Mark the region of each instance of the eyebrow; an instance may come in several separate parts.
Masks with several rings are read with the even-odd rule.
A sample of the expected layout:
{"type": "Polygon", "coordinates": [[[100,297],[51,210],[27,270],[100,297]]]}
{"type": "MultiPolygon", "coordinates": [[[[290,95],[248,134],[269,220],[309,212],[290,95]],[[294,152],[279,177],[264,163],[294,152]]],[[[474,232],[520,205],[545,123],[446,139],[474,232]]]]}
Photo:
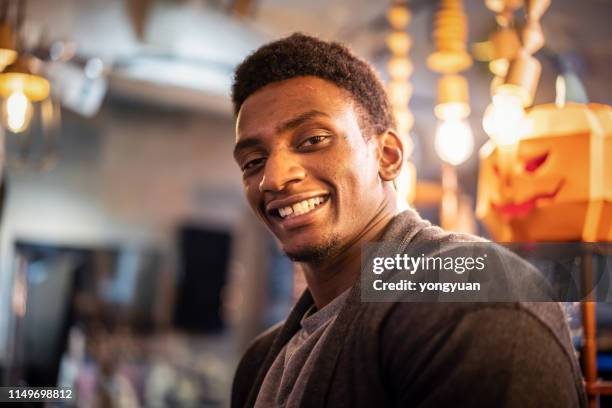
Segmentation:
{"type": "Polygon", "coordinates": [[[235,145],[233,153],[234,158],[238,158],[237,157],[241,151],[254,147],[261,145],[261,142],[256,138],[247,138],[249,139],[244,139],[240,141],[235,145]]]}
{"type": "Polygon", "coordinates": [[[293,129],[308,121],[317,117],[320,116],[330,117],[326,113],[316,110],[312,110],[303,113],[293,118],[286,121],[286,122],[282,123],[275,129],[277,133],[281,133],[285,131],[293,129]]]}
{"type": "MultiPolygon", "coordinates": [[[[329,117],[329,115],[323,112],[316,110],[311,110],[298,115],[282,123],[275,128],[275,133],[281,133],[298,127],[304,123],[319,116],[329,117]]],[[[246,149],[258,146],[262,144],[258,138],[254,137],[250,137],[240,141],[235,145],[233,153],[234,157],[237,157],[240,152],[246,149]]]]}

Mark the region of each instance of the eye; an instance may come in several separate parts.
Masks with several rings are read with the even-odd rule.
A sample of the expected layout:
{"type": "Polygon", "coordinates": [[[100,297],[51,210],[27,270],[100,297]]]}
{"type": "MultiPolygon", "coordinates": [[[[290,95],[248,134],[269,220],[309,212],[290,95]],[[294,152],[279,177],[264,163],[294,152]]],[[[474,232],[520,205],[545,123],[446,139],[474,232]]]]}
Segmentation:
{"type": "Polygon", "coordinates": [[[242,172],[253,169],[260,166],[265,162],[265,158],[264,157],[260,158],[259,158],[248,161],[242,168],[242,172]]]}
{"type": "Polygon", "coordinates": [[[546,153],[528,160],[526,162],[524,167],[527,172],[533,172],[539,168],[546,160],[548,156],[548,153],[546,153]]]}
{"type": "Polygon", "coordinates": [[[329,136],[319,135],[315,135],[317,136],[312,136],[307,138],[304,142],[303,142],[298,146],[301,148],[305,147],[306,148],[322,143],[324,141],[329,138],[329,136]]]}

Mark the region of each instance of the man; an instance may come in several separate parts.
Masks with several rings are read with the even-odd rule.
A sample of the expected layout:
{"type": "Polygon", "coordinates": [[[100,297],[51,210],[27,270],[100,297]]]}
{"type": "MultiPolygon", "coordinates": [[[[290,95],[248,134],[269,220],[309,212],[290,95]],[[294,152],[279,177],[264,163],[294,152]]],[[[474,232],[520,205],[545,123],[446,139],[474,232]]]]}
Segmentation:
{"type": "MultiPolygon", "coordinates": [[[[398,251],[406,252],[419,244],[477,240],[479,238],[448,233],[421,219],[414,211],[399,212],[393,182],[400,172],[403,150],[384,90],[372,68],[341,45],[298,34],[261,47],[236,69],[232,98],[237,116],[235,158],[242,171],[246,198],[255,213],[277,238],[285,253],[302,267],[308,287],[286,321],[259,336],[249,348],[238,366],[232,392],[232,407],[360,407],[529,406],[574,407],[585,403],[582,381],[562,312],[557,303],[440,303],[362,302],[360,298],[360,266],[363,244],[374,241],[399,241],[398,251]]],[[[529,276],[529,268],[508,255],[520,276],[529,276]]]]}

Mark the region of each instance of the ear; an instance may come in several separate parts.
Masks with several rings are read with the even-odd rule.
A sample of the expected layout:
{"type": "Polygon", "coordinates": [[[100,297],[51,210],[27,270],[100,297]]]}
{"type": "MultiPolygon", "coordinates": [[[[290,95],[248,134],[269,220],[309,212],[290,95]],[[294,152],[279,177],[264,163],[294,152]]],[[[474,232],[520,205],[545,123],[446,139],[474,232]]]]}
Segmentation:
{"type": "Polygon", "coordinates": [[[382,180],[387,181],[393,181],[400,173],[403,162],[403,157],[404,155],[402,142],[398,134],[393,129],[387,129],[386,131],[376,136],[378,148],[379,174],[382,180]]]}

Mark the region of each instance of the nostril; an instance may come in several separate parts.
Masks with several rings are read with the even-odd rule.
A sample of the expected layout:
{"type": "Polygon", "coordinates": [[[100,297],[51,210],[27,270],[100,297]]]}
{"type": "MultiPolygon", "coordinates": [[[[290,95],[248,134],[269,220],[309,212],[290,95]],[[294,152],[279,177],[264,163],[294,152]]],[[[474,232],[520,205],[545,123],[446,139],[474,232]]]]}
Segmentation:
{"type": "Polygon", "coordinates": [[[548,152],[538,156],[531,159],[527,160],[524,167],[527,172],[533,172],[539,168],[546,160],[548,156],[548,152]]]}
{"type": "Polygon", "coordinates": [[[499,168],[497,164],[494,164],[493,167],[493,171],[496,176],[499,176],[500,174],[499,168]]]}

